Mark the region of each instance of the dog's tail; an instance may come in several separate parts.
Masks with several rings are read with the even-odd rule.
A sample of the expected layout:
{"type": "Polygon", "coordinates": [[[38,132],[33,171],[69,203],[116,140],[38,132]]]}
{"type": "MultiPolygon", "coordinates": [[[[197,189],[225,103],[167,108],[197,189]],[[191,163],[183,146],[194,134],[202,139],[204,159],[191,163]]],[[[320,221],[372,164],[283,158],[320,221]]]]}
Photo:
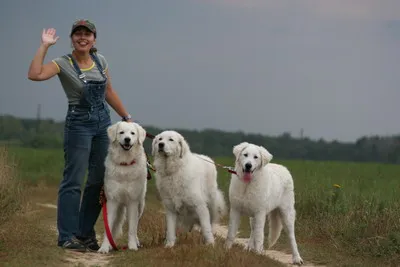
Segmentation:
{"type": "Polygon", "coordinates": [[[212,223],[218,223],[223,217],[227,215],[227,206],[224,197],[223,193],[221,190],[217,189],[213,200],[212,207],[212,223]]]}
{"type": "Polygon", "coordinates": [[[268,245],[270,249],[276,242],[280,236],[282,228],[282,220],[281,216],[282,216],[279,210],[280,209],[276,209],[271,212],[270,212],[268,216],[269,222],[269,226],[268,245]]]}

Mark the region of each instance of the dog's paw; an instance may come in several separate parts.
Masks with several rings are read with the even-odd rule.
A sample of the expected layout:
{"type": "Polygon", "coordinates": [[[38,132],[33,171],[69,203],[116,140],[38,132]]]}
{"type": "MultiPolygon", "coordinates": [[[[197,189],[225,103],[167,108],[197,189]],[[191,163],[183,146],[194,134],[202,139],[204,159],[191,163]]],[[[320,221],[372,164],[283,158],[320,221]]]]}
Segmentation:
{"type": "Polygon", "coordinates": [[[175,242],[173,241],[166,241],[165,246],[165,248],[172,248],[175,244],[175,242]]]}
{"type": "Polygon", "coordinates": [[[205,244],[207,245],[214,246],[215,243],[214,238],[209,238],[205,240],[205,244]]]}
{"type": "Polygon", "coordinates": [[[244,247],[244,250],[249,252],[253,250],[254,250],[253,244],[252,241],[249,240],[244,247]]]}
{"type": "Polygon", "coordinates": [[[208,232],[204,234],[203,235],[203,240],[205,244],[210,245],[208,244],[213,244],[215,243],[215,239],[211,231],[208,232]]]}
{"type": "Polygon", "coordinates": [[[296,255],[298,256],[293,256],[293,265],[300,265],[304,264],[304,262],[302,258],[301,259],[300,255],[296,255]]]}
{"type": "Polygon", "coordinates": [[[108,246],[101,246],[97,252],[102,254],[106,254],[110,252],[110,247],[108,246]]]}
{"type": "Polygon", "coordinates": [[[128,246],[129,251],[130,250],[137,251],[138,249],[137,244],[135,243],[129,243],[128,246]]]}
{"type": "Polygon", "coordinates": [[[208,242],[204,243],[207,245],[205,246],[214,247],[215,246],[215,242],[213,241],[208,242]]]}
{"type": "Polygon", "coordinates": [[[130,238],[128,240],[128,246],[129,250],[132,250],[137,251],[139,246],[140,246],[139,240],[138,239],[136,235],[136,237],[132,236],[130,236],[130,238]]]}
{"type": "Polygon", "coordinates": [[[264,253],[264,249],[263,245],[260,245],[260,246],[252,248],[252,252],[253,250],[256,254],[260,254],[260,255],[264,253]]]}
{"type": "Polygon", "coordinates": [[[227,240],[224,245],[225,250],[230,250],[232,246],[233,242],[228,240],[227,240]]]}

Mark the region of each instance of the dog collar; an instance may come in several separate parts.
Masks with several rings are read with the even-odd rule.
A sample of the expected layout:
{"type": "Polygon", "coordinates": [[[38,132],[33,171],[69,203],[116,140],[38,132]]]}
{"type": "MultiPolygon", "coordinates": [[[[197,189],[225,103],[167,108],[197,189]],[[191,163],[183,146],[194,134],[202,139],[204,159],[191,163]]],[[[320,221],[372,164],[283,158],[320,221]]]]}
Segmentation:
{"type": "Polygon", "coordinates": [[[125,162],[121,162],[120,165],[125,166],[130,166],[136,163],[136,162],[137,161],[133,160],[129,163],[125,162]]]}

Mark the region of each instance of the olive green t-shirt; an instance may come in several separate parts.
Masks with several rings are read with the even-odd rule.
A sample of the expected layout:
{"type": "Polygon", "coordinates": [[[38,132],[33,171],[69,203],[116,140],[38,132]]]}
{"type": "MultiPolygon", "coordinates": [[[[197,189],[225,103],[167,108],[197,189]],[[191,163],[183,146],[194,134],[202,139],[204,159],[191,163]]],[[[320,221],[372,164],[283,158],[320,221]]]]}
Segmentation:
{"type": "MultiPolygon", "coordinates": [[[[73,105],[78,104],[81,98],[83,91],[84,85],[82,81],[78,76],[74,68],[71,58],[63,56],[56,58],[51,62],[55,63],[59,70],[58,75],[60,81],[68,100],[68,103],[73,105]]],[[[94,61],[92,66],[86,69],[81,69],[82,73],[86,74],[86,80],[93,80],[100,81],[105,80],[96,65],[94,61]]],[[[107,71],[108,65],[106,60],[103,55],[96,53],[97,56],[103,69],[107,71]]]]}

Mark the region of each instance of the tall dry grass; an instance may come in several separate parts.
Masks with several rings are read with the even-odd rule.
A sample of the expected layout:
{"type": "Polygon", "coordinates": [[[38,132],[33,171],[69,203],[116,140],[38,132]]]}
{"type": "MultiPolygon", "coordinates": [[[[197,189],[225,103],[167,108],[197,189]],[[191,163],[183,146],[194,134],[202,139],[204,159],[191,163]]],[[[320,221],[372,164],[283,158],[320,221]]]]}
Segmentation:
{"type": "Polygon", "coordinates": [[[20,180],[18,179],[16,171],[16,166],[13,162],[9,155],[8,151],[6,147],[0,147],[0,225],[4,223],[5,221],[22,208],[24,196],[23,193],[23,186],[20,180]]]}

